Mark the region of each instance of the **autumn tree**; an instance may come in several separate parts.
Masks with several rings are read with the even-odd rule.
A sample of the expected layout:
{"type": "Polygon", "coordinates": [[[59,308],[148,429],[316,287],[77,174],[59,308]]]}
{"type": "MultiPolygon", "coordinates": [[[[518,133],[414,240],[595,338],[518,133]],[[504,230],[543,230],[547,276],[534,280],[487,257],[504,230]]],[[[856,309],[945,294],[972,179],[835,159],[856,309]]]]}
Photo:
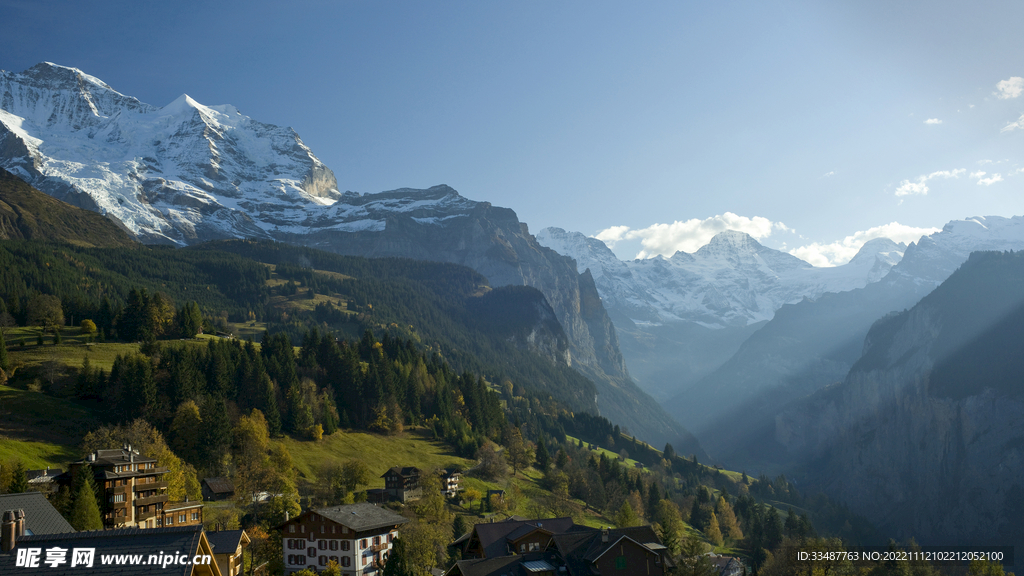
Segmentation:
{"type": "Polygon", "coordinates": [[[28,304],[28,325],[40,326],[47,330],[62,326],[64,322],[63,310],[60,298],[52,295],[37,294],[31,298],[28,304]]]}
{"type": "Polygon", "coordinates": [[[505,452],[505,456],[509,463],[513,469],[513,476],[515,476],[518,470],[527,468],[533,459],[533,455],[527,444],[524,440],[519,427],[513,427],[510,430],[505,452]]]}

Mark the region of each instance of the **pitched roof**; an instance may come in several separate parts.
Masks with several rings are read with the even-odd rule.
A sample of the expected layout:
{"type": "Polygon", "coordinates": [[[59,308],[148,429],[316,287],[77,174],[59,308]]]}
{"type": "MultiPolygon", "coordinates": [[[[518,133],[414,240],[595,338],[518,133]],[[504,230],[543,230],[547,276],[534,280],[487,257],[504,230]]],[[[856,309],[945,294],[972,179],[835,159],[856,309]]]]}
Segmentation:
{"type": "Polygon", "coordinates": [[[30,530],[32,534],[43,534],[66,533],[74,532],[74,528],[66,520],[46,499],[41,492],[30,491],[32,492],[0,495],[0,512],[20,509],[25,511],[25,524],[26,530],[30,530]]]}
{"type": "Polygon", "coordinates": [[[521,573],[515,568],[520,565],[529,573],[541,570],[553,570],[552,561],[554,555],[543,553],[533,553],[525,555],[509,555],[492,558],[461,560],[451,567],[445,574],[452,576],[457,574],[463,576],[495,576],[521,573]]]}
{"type": "Polygon", "coordinates": [[[552,536],[552,540],[566,564],[569,574],[573,576],[590,573],[590,564],[599,558],[609,549],[624,538],[628,539],[642,546],[647,542],[661,543],[651,526],[641,526],[607,530],[608,536],[608,541],[604,542],[602,536],[604,530],[586,529],[552,536]]]}
{"type": "Polygon", "coordinates": [[[60,476],[63,472],[63,470],[58,468],[51,469],[47,468],[48,469],[30,470],[26,470],[26,478],[29,483],[43,483],[52,481],[55,477],[60,476]]]}
{"type": "Polygon", "coordinates": [[[208,532],[206,534],[207,538],[215,554],[231,554],[235,552],[240,543],[244,545],[248,544],[250,540],[243,530],[222,530],[224,531],[208,532]]]}
{"type": "Polygon", "coordinates": [[[400,476],[400,477],[407,478],[415,476],[419,476],[421,472],[418,468],[414,467],[401,467],[395,466],[386,471],[381,477],[385,477],[390,473],[394,473],[400,476]]]}
{"type": "Polygon", "coordinates": [[[354,504],[314,509],[313,511],[356,532],[389,526],[399,525],[408,522],[406,518],[390,510],[367,503],[354,504]]]}
{"type": "MultiPolygon", "coordinates": [[[[67,563],[52,569],[41,562],[45,560],[45,553],[41,556],[40,571],[50,576],[82,576],[83,570],[91,576],[116,575],[120,576],[149,575],[158,572],[163,576],[181,575],[190,576],[193,566],[172,564],[160,569],[144,564],[133,565],[125,564],[101,564],[101,556],[110,554],[125,555],[140,555],[145,563],[151,554],[172,553],[195,555],[200,549],[200,543],[203,536],[202,525],[180,527],[140,529],[136,528],[25,536],[18,539],[16,548],[7,554],[0,554],[0,573],[15,573],[26,568],[16,568],[16,551],[20,548],[39,548],[44,549],[57,546],[68,550],[67,563]],[[71,568],[71,551],[75,548],[95,548],[94,565],[88,569],[78,566],[71,568]]],[[[214,562],[211,566],[219,574],[214,562]]]]}
{"type": "MultiPolygon", "coordinates": [[[[492,558],[506,555],[508,551],[506,540],[510,535],[525,527],[527,532],[537,528],[543,529],[553,534],[565,532],[575,526],[571,518],[564,518],[523,520],[509,520],[491,523],[480,523],[475,525],[473,532],[478,540],[486,558],[492,558]]],[[[526,533],[522,532],[518,537],[526,533]]]]}
{"type": "Polygon", "coordinates": [[[203,481],[213,493],[219,494],[234,493],[234,487],[232,481],[226,477],[213,477],[209,478],[204,478],[203,481]]]}

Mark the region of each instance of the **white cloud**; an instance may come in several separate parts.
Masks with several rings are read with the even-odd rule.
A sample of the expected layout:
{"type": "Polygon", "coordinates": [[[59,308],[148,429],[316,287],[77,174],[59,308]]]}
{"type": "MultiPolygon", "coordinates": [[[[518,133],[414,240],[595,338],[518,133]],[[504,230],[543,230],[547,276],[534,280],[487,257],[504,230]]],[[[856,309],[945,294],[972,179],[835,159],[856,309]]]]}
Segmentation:
{"type": "Polygon", "coordinates": [[[970,174],[970,178],[980,179],[976,184],[981,185],[988,186],[994,183],[1002,181],[1003,179],[1001,175],[997,173],[987,178],[983,178],[987,173],[983,171],[977,171],[970,174]]]}
{"type": "Polygon", "coordinates": [[[1012,77],[1007,80],[1002,80],[996,84],[997,92],[993,93],[1000,99],[1010,99],[1019,97],[1024,91],[1024,77],[1012,77]]]}
{"type": "Polygon", "coordinates": [[[822,176],[825,177],[830,177],[835,175],[835,171],[829,171],[822,176]]]}
{"type": "Polygon", "coordinates": [[[957,178],[966,173],[966,169],[956,169],[951,171],[937,171],[927,175],[922,175],[917,178],[915,183],[909,180],[902,180],[894,193],[898,197],[913,195],[926,195],[929,189],[926,183],[929,180],[940,177],[945,179],[952,178],[957,178]]]}
{"type": "Polygon", "coordinates": [[[627,226],[614,226],[599,232],[593,236],[611,246],[620,241],[639,239],[643,248],[635,257],[640,258],[651,258],[659,255],[670,256],[680,250],[692,253],[709,242],[713,236],[728,229],[743,232],[757,239],[765,238],[775,231],[794,232],[781,222],[773,222],[766,218],[757,216],[750,218],[727,212],[705,219],[692,219],[685,221],[676,221],[670,224],[654,224],[644,229],[631,229],[627,226]]]}
{"type": "Polygon", "coordinates": [[[903,225],[896,222],[857,232],[840,240],[827,244],[815,243],[790,250],[789,253],[819,267],[829,267],[845,264],[853,258],[866,242],[878,238],[888,238],[896,242],[910,243],[915,242],[925,235],[939,232],[940,228],[919,228],[903,225]]]}
{"type": "Polygon", "coordinates": [[[613,226],[597,233],[594,237],[603,242],[611,248],[618,242],[624,239],[625,234],[631,229],[627,226],[613,226]]]}
{"type": "Polygon", "coordinates": [[[937,118],[931,118],[924,121],[925,124],[934,125],[941,124],[944,122],[943,121],[937,118]]]}
{"type": "Polygon", "coordinates": [[[1008,132],[1017,129],[1024,129],[1024,115],[1020,115],[1022,116],[1015,122],[1009,124],[1000,130],[1000,132],[1008,132]]]}

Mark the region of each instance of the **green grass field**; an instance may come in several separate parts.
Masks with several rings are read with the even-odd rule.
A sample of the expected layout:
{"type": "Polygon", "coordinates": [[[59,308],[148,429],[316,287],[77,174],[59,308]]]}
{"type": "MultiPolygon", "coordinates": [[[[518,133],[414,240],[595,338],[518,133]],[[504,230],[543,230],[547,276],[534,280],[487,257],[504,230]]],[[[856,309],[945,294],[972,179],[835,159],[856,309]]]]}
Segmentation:
{"type": "Polygon", "coordinates": [[[26,391],[0,385],[0,461],[22,461],[28,468],[62,467],[69,462],[79,459],[78,444],[85,433],[97,425],[97,421],[90,409],[72,401],[52,397],[40,392],[26,391]]]}

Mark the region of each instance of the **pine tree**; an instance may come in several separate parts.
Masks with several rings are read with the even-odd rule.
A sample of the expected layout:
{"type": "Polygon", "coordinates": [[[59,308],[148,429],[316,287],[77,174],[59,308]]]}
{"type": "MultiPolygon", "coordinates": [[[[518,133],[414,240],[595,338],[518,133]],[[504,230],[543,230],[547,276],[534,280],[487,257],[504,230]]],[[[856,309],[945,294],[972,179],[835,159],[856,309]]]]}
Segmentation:
{"type": "Polygon", "coordinates": [[[536,451],[535,460],[537,469],[543,472],[545,471],[550,463],[550,455],[547,449],[543,436],[539,439],[536,451]]]}
{"type": "Polygon", "coordinates": [[[78,492],[76,493],[71,513],[70,523],[77,531],[100,530],[104,527],[93,489],[92,491],[92,482],[82,482],[78,492]]]}
{"type": "Polygon", "coordinates": [[[10,493],[23,493],[29,490],[26,473],[26,469],[23,463],[18,462],[14,469],[12,479],[7,491],[10,493]]]}

